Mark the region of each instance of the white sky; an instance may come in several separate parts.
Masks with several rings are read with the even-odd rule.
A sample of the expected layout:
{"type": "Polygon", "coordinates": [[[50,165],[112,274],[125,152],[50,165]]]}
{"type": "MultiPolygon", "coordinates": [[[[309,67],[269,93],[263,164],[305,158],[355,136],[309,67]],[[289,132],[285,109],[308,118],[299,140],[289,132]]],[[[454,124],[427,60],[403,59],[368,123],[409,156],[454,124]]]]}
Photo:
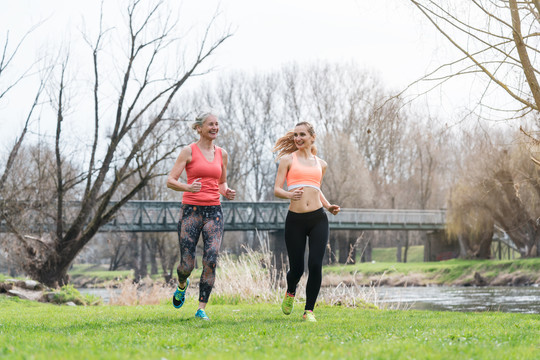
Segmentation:
{"type": "MultiPolygon", "coordinates": [[[[230,70],[255,71],[275,70],[285,63],[296,62],[300,64],[321,60],[336,61],[354,61],[364,68],[378,72],[388,88],[400,89],[456,54],[450,46],[408,1],[398,0],[280,0],[265,1],[254,0],[183,0],[182,4],[186,14],[183,18],[186,22],[204,23],[211,18],[218,6],[221,10],[220,24],[229,24],[235,34],[226,41],[211,60],[218,70],[214,76],[230,70]]],[[[96,21],[99,12],[100,0],[0,0],[0,34],[2,42],[8,30],[12,41],[18,39],[33,25],[41,20],[45,21],[27,41],[18,61],[21,65],[33,59],[46,48],[53,48],[58,44],[80,39],[80,28],[90,29],[96,21]]],[[[457,111],[456,104],[462,103],[468,94],[464,89],[470,88],[471,84],[455,82],[432,93],[429,97],[431,111],[451,116],[453,110],[457,111]]],[[[0,104],[0,141],[11,139],[21,127],[12,120],[22,123],[22,116],[28,109],[16,109],[17,100],[13,96],[0,104]]],[[[418,106],[427,106],[425,101],[419,101],[418,106]]],[[[114,5],[120,1],[112,0],[114,5]]]]}

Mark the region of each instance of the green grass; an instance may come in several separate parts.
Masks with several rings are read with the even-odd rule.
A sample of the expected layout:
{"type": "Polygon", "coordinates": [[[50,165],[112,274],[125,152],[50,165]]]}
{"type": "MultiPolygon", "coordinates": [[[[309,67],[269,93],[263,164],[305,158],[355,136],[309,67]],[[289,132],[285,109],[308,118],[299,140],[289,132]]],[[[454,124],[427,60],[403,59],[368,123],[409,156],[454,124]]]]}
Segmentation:
{"type": "MultiPolygon", "coordinates": [[[[372,260],[379,262],[396,262],[396,247],[390,248],[372,248],[372,260]]],[[[410,246],[408,250],[407,257],[407,262],[423,262],[424,256],[424,246],[420,245],[416,246],[410,246]]],[[[404,248],[402,248],[402,259],[404,254],[404,248]]]]}
{"type": "MultiPolygon", "coordinates": [[[[77,264],[72,266],[72,267],[68,272],[71,281],[79,283],[84,282],[90,283],[97,287],[103,286],[110,282],[118,282],[127,279],[133,279],[134,275],[134,270],[122,270],[108,271],[106,267],[102,265],[82,264],[77,264]]],[[[150,276],[153,280],[163,279],[163,274],[160,268],[160,273],[150,276]]],[[[202,269],[201,267],[193,270],[193,276],[200,276],[202,269]]],[[[199,259],[199,264],[201,264],[203,260],[199,259]]],[[[174,271],[174,276],[176,276],[176,271],[174,271]]],[[[149,270],[147,274],[151,274],[149,270]]]]}
{"type": "Polygon", "coordinates": [[[133,270],[123,270],[109,271],[102,265],[82,264],[78,264],[72,266],[68,273],[71,278],[85,277],[86,278],[94,278],[102,282],[114,280],[120,280],[128,278],[133,278],[133,270]]]}
{"type": "Polygon", "coordinates": [[[89,294],[83,295],[76,289],[71,285],[65,285],[54,292],[54,296],[51,302],[57,304],[64,304],[68,302],[72,302],[77,305],[102,305],[102,299],[101,297],[89,294]]]}
{"type": "Polygon", "coordinates": [[[180,311],[170,305],[114,307],[110,306],[72,307],[30,302],[12,298],[0,297],[0,359],[188,359],[193,358],[236,359],[483,359],[527,359],[540,358],[540,315],[498,313],[469,313],[365,310],[322,306],[315,309],[319,323],[304,323],[301,319],[301,305],[295,308],[292,315],[286,316],[280,312],[279,305],[259,304],[214,305],[210,303],[207,310],[212,321],[204,322],[193,318],[196,303],[189,300],[180,311]]]}
{"type": "Polygon", "coordinates": [[[360,273],[366,276],[379,276],[383,274],[390,275],[395,273],[406,275],[413,273],[418,273],[423,274],[435,284],[442,285],[451,285],[459,279],[472,278],[475,272],[479,272],[484,277],[489,279],[499,274],[520,274],[528,276],[532,278],[538,278],[540,273],[540,258],[532,258],[530,259],[504,260],[466,260],[456,259],[438,262],[427,262],[405,263],[389,262],[359,263],[351,265],[330,265],[323,268],[324,273],[341,274],[347,274],[360,273]]]}

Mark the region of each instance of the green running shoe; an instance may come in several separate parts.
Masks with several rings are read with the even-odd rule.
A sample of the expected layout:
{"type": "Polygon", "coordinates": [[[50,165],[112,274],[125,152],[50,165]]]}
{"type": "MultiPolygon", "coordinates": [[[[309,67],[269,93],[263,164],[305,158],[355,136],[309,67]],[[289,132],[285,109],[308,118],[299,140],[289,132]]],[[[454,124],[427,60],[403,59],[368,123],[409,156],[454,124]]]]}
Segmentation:
{"type": "Polygon", "coordinates": [[[281,307],[284,314],[288,315],[292,312],[294,304],[295,296],[287,292],[286,292],[285,296],[283,300],[282,305],[281,307]]]}
{"type": "Polygon", "coordinates": [[[210,320],[206,313],[204,309],[198,309],[195,315],[195,317],[200,319],[208,321],[210,320]]]}
{"type": "Polygon", "coordinates": [[[178,285],[177,288],[173,296],[173,306],[178,309],[182,307],[185,301],[185,297],[187,288],[189,285],[189,277],[186,282],[186,285],[184,289],[180,289],[178,285]]]}
{"type": "Polygon", "coordinates": [[[303,315],[303,320],[307,321],[308,322],[317,322],[317,321],[313,313],[314,312],[310,310],[306,310],[303,315]]]}

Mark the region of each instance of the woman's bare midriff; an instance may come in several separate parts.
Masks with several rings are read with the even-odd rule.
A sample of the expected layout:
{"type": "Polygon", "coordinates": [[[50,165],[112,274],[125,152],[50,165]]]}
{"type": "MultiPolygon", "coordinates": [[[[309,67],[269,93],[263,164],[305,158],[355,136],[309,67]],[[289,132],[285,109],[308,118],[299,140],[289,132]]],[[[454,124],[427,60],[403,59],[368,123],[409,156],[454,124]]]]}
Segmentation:
{"type": "Polygon", "coordinates": [[[291,200],[289,210],[296,213],[305,213],[313,211],[320,209],[323,205],[320,199],[320,195],[319,190],[309,187],[303,187],[304,192],[300,200],[291,200]]]}

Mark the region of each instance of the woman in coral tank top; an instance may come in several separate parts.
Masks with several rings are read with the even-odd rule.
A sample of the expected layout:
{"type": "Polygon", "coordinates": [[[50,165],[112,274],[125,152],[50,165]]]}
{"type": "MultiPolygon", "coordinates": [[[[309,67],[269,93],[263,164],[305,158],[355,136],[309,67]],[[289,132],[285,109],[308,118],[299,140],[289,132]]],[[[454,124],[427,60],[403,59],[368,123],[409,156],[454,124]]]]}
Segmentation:
{"type": "Polygon", "coordinates": [[[178,308],[183,306],[189,281],[189,277],[195,265],[195,252],[197,243],[201,233],[204,241],[203,266],[199,288],[199,305],[195,317],[205,320],[209,320],[205,310],[211,292],[214,284],[217,261],[223,236],[224,224],[220,200],[220,194],[231,201],[235,198],[235,191],[229,188],[226,181],[228,156],[226,151],[214,144],[219,131],[219,125],[217,117],[209,112],[198,115],[192,127],[199,135],[199,140],[183,148],[180,153],[167,179],[167,187],[174,190],[183,192],[181,218],[178,224],[178,229],[180,249],[180,263],[177,268],[178,280],[178,286],[173,296],[173,307],[178,308]],[[183,183],[178,180],[185,169],[188,182],[183,183]]]}
{"type": "Polygon", "coordinates": [[[329,235],[329,228],[328,219],[323,207],[335,216],[340,210],[340,206],[329,203],[321,191],[321,182],[327,168],[327,163],[316,156],[317,152],[314,144],[316,135],[313,126],[307,122],[300,122],[290,131],[276,142],[274,150],[278,152],[277,159],[280,160],[275,181],[274,193],[277,197],[291,200],[285,223],[285,239],[289,262],[289,270],[287,274],[287,291],[281,306],[284,314],[288,315],[292,312],[296,291],[296,287],[304,271],[304,256],[307,238],[309,241],[308,269],[309,273],[306,288],[306,302],[303,319],[312,322],[316,321],[313,311],[320,288],[322,279],[322,263],[329,235]],[[286,180],[288,189],[283,189],[286,180]]]}

